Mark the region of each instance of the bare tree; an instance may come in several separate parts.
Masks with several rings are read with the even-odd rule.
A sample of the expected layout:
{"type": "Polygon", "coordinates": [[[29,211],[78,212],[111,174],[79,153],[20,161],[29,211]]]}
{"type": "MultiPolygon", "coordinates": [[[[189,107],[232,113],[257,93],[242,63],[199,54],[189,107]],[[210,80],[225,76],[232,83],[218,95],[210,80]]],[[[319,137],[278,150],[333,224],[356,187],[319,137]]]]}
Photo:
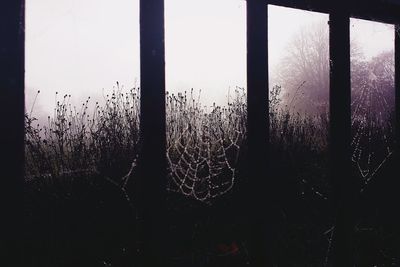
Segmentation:
{"type": "Polygon", "coordinates": [[[320,22],[303,29],[294,36],[286,48],[286,54],[278,66],[273,76],[274,82],[281,85],[284,93],[282,101],[292,108],[296,108],[296,110],[302,110],[309,107],[305,110],[310,111],[310,106],[314,110],[319,106],[327,103],[329,91],[329,44],[328,40],[329,32],[328,25],[324,22],[320,22]]]}
{"type": "MultiPolygon", "coordinates": [[[[295,35],[293,37],[286,48],[286,54],[272,75],[272,83],[281,85],[283,90],[283,103],[287,105],[295,111],[304,111],[308,113],[319,113],[328,110],[329,95],[329,28],[326,21],[321,21],[304,28],[295,35]]],[[[365,78],[365,71],[368,65],[363,58],[359,45],[353,40],[351,40],[351,65],[354,75],[354,82],[358,83],[365,78]]]]}

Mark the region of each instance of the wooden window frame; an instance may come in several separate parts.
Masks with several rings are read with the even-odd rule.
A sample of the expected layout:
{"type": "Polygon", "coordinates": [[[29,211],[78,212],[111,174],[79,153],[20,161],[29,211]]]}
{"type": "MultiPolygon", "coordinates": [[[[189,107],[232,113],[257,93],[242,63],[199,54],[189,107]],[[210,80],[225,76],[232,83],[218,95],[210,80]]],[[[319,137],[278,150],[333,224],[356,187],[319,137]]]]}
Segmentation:
{"type": "MultiPolygon", "coordinates": [[[[243,196],[247,199],[246,205],[252,229],[250,246],[254,249],[254,266],[269,266],[268,255],[272,250],[271,231],[267,230],[269,214],[260,210],[260,203],[270,203],[274,201],[274,195],[261,192],[266,188],[274,188],[274,177],[268,177],[268,169],[264,167],[268,157],[269,124],[268,117],[268,4],[320,12],[329,14],[330,28],[330,57],[331,61],[330,90],[330,146],[332,173],[336,204],[336,226],[331,257],[330,266],[353,266],[353,235],[354,221],[351,204],[354,196],[355,185],[349,187],[349,164],[350,160],[349,143],[351,135],[350,128],[350,64],[349,21],[350,17],[379,21],[395,25],[395,79],[396,137],[395,164],[399,167],[400,120],[400,0],[386,0],[364,1],[360,4],[355,0],[348,0],[344,6],[337,1],[299,0],[247,0],[247,69],[248,133],[250,180],[243,196]]],[[[165,115],[165,58],[164,35],[164,0],[140,0],[141,112],[141,166],[142,177],[137,195],[143,218],[143,235],[145,243],[145,251],[143,261],[152,266],[161,266],[162,250],[165,241],[163,223],[165,216],[166,154],[165,115]]],[[[18,267],[18,258],[22,218],[23,214],[24,126],[24,0],[4,0],[0,6],[0,35],[2,39],[0,46],[0,86],[2,103],[0,107],[2,117],[0,136],[1,143],[0,158],[2,173],[0,181],[0,198],[2,217],[7,226],[3,228],[3,241],[9,250],[8,254],[18,267]]]]}

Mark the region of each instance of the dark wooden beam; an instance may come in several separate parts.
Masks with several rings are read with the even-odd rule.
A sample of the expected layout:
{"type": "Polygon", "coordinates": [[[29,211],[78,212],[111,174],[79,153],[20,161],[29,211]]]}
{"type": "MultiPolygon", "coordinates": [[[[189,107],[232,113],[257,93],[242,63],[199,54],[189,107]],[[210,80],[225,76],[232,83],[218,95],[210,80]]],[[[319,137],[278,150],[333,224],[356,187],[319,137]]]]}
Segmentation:
{"type": "Polygon", "coordinates": [[[268,81],[268,13],[266,1],[261,0],[247,0],[247,97],[248,119],[247,125],[248,159],[248,168],[249,178],[245,198],[247,201],[246,213],[250,220],[249,232],[250,240],[249,246],[252,266],[272,266],[271,262],[273,255],[270,245],[274,242],[269,234],[273,230],[268,224],[267,215],[271,215],[270,206],[272,205],[268,189],[274,187],[268,176],[268,156],[269,128],[268,81]]]}
{"type": "MultiPolygon", "coordinates": [[[[395,25],[395,52],[394,50],[395,56],[395,119],[396,117],[395,122],[396,123],[395,128],[396,133],[395,140],[396,145],[395,150],[396,155],[397,153],[397,160],[400,160],[400,23],[399,23],[395,25]]],[[[400,166],[400,164],[397,164],[397,166],[400,166]]]]}
{"type": "Polygon", "coordinates": [[[1,102],[0,107],[1,121],[0,138],[1,142],[0,157],[1,170],[0,185],[0,207],[2,227],[1,228],[0,249],[5,257],[1,261],[7,266],[20,266],[22,243],[23,195],[24,155],[24,0],[10,0],[1,2],[0,7],[0,96],[1,102]]]}
{"type": "Polygon", "coordinates": [[[141,220],[140,233],[143,239],[143,266],[165,266],[165,254],[163,256],[165,236],[167,230],[166,225],[165,201],[166,195],[166,148],[165,81],[165,58],[164,35],[164,0],[140,0],[140,54],[141,58],[140,62],[141,106],[140,128],[141,134],[141,149],[139,159],[139,180],[137,195],[139,213],[141,220]]]}
{"type": "MultiPolygon", "coordinates": [[[[395,49],[394,53],[395,59],[395,126],[394,124],[395,130],[395,137],[394,160],[394,173],[400,173],[400,22],[395,25],[395,34],[394,45],[395,49]]],[[[394,182],[393,188],[399,188],[400,182],[396,175],[393,176],[391,175],[394,182]]],[[[398,203],[400,199],[400,195],[396,192],[394,192],[395,197],[394,199],[394,203],[398,203]]],[[[398,217],[398,215],[394,213],[393,217],[398,217]]],[[[399,220],[396,221],[399,222],[399,220]]]]}
{"type": "Polygon", "coordinates": [[[330,1],[300,0],[301,1],[293,0],[268,0],[268,3],[274,5],[290,8],[294,8],[309,11],[328,13],[331,8],[331,3],[330,1]]]}
{"type": "MultiPolygon", "coordinates": [[[[393,1],[371,0],[362,1],[362,2],[355,0],[347,0],[346,3],[350,16],[356,18],[372,20],[388,23],[394,23],[399,22],[400,18],[400,4],[393,1]]],[[[333,0],[324,1],[316,0],[268,0],[269,5],[270,4],[292,8],[325,13],[330,13],[340,2],[333,0]]]]}
{"type": "Polygon", "coordinates": [[[330,12],[329,24],[330,26],[330,60],[331,64],[330,68],[330,151],[331,173],[332,180],[334,205],[336,214],[333,237],[331,246],[329,266],[341,267],[354,266],[354,204],[356,196],[356,186],[355,179],[352,175],[351,166],[351,152],[350,148],[351,134],[351,94],[350,71],[350,36],[349,13],[345,8],[338,8],[330,12]]]}

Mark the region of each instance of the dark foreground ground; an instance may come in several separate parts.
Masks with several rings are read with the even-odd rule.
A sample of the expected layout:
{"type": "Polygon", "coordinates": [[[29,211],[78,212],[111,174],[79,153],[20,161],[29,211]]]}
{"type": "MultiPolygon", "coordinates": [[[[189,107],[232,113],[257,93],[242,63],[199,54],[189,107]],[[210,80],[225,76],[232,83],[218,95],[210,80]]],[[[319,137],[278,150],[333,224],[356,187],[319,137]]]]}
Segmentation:
{"type": "MultiPolygon", "coordinates": [[[[140,242],[137,236],[136,211],[134,203],[128,201],[121,189],[110,181],[100,175],[82,174],[55,180],[44,178],[29,181],[26,188],[26,241],[24,261],[26,266],[52,267],[89,266],[111,266],[115,267],[140,266],[137,262],[137,256],[140,251],[140,242]]],[[[168,216],[166,220],[169,230],[168,236],[170,241],[166,250],[169,257],[169,264],[173,266],[187,266],[200,267],[247,266],[250,258],[244,229],[243,218],[238,211],[241,202],[240,195],[233,193],[210,205],[190,199],[176,193],[168,193],[168,216]]],[[[288,188],[286,195],[280,200],[279,209],[274,218],[278,226],[276,230],[276,266],[324,266],[328,251],[332,224],[329,202],[304,184],[283,178],[281,186],[288,188]]],[[[395,214],[399,212],[391,197],[398,191],[378,184],[363,202],[364,209],[360,209],[356,233],[357,249],[355,253],[358,266],[400,266],[399,226],[395,214]]]]}

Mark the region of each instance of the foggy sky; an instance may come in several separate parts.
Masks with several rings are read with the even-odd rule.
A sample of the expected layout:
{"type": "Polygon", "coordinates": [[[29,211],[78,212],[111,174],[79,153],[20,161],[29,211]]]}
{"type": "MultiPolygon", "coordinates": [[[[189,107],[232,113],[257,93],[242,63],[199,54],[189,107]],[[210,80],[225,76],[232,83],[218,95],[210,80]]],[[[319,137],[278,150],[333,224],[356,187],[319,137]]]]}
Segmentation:
{"type": "MultiPolygon", "coordinates": [[[[30,110],[36,90],[42,90],[35,106],[35,113],[51,114],[54,107],[56,90],[61,94],[71,94],[77,105],[89,96],[97,100],[102,100],[103,89],[108,92],[117,81],[129,88],[139,85],[139,0],[26,0],[26,94],[27,110],[30,110]]],[[[202,98],[206,105],[215,102],[221,105],[225,103],[228,90],[237,86],[244,87],[246,83],[246,13],[245,0],[165,0],[166,89],[173,92],[187,90],[193,88],[202,90],[202,98]]],[[[271,71],[284,54],[286,45],[298,30],[319,20],[328,20],[328,15],[272,6],[269,13],[269,60],[271,71]]],[[[352,33],[359,42],[366,56],[370,57],[393,47],[394,30],[385,25],[357,20],[351,20],[352,33]]]]}

